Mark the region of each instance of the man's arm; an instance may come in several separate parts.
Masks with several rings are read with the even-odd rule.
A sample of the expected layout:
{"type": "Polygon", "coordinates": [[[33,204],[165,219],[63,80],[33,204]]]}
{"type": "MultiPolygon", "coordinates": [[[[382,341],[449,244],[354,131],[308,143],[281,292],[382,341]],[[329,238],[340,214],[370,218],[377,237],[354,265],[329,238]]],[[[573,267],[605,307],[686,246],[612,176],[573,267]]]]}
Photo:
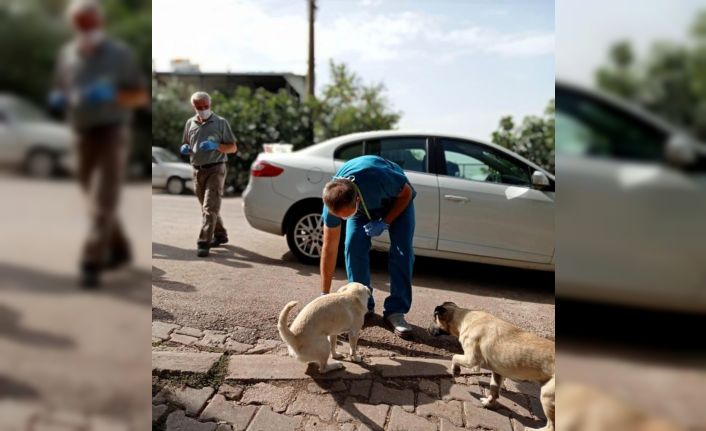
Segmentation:
{"type": "Polygon", "coordinates": [[[330,293],[333,276],[335,269],[341,233],[341,226],[333,227],[324,226],[323,244],[320,263],[321,287],[321,293],[330,293]]]}
{"type": "Polygon", "coordinates": [[[234,142],[230,143],[223,143],[219,144],[218,152],[219,151],[225,154],[232,154],[237,152],[237,144],[234,142]]]}
{"type": "Polygon", "coordinates": [[[387,224],[389,225],[406,209],[413,197],[413,190],[409,184],[405,184],[402,190],[398,195],[393,203],[392,207],[383,220],[387,224]]]}

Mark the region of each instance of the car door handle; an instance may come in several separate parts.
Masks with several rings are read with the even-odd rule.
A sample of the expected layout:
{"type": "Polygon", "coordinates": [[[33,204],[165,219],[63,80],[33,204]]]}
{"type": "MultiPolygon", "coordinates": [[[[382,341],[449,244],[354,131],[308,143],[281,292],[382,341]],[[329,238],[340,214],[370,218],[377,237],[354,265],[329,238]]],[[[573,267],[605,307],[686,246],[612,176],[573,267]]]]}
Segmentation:
{"type": "Polygon", "coordinates": [[[451,201],[458,202],[468,202],[469,200],[469,198],[462,196],[455,195],[451,195],[447,194],[448,195],[444,195],[444,198],[451,201]]]}

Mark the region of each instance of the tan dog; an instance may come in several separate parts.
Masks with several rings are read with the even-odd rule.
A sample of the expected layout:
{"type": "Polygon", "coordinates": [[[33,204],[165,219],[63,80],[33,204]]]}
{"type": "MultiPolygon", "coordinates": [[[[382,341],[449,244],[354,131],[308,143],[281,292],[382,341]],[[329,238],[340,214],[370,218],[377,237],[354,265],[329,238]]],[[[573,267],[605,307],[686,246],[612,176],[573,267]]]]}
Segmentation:
{"type": "Polygon", "coordinates": [[[350,359],[356,363],[362,360],[356,353],[357,343],[364,322],[370,290],[365,286],[359,283],[350,283],[340,288],[337,292],[317,298],[305,306],[292,323],[291,327],[287,326],[288,313],[299,302],[293,301],[287,304],[280,313],[278,324],[278,328],[281,338],[288,346],[290,355],[305,363],[318,363],[320,373],[344,368],[342,363],[335,361],[328,365],[328,358],[339,359],[344,356],[336,352],[336,344],[337,336],[342,333],[348,333],[350,348],[350,359]]]}
{"type": "Polygon", "coordinates": [[[475,370],[483,367],[492,371],[489,395],[481,400],[483,407],[493,407],[496,403],[504,378],[538,382],[542,385],[540,399],[549,423],[540,430],[554,431],[555,405],[554,399],[555,381],[555,348],[553,342],[523,330],[486,312],[464,309],[451,302],[446,302],[434,309],[434,323],[430,329],[432,335],[451,335],[458,338],[464,351],[464,355],[454,355],[452,359],[452,374],[459,374],[461,366],[475,370]]]}

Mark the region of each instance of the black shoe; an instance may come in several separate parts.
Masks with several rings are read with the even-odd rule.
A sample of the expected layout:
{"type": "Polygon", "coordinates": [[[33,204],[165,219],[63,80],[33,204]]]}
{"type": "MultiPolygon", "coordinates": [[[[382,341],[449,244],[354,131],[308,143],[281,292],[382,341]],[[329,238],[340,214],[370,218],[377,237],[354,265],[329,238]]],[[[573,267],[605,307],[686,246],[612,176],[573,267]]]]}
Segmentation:
{"type": "Polygon", "coordinates": [[[200,257],[208,257],[209,253],[209,246],[206,244],[198,244],[197,252],[197,256],[200,257]]]}
{"type": "Polygon", "coordinates": [[[80,282],[81,287],[85,289],[94,289],[100,286],[100,268],[97,264],[85,263],[81,265],[80,282]]]}
{"type": "Polygon", "coordinates": [[[111,252],[109,257],[104,268],[113,270],[128,265],[132,260],[132,256],[129,250],[120,250],[111,252]]]}
{"type": "Polygon", "coordinates": [[[218,247],[224,244],[227,244],[229,240],[228,241],[228,237],[219,237],[221,238],[215,237],[210,243],[210,247],[218,247]]]}

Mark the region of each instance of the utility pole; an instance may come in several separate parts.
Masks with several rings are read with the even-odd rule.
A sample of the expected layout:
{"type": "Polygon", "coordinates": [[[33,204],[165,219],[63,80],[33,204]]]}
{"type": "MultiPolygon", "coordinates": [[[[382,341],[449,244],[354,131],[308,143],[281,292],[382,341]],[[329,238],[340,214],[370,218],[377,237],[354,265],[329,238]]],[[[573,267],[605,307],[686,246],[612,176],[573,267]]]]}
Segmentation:
{"type": "Polygon", "coordinates": [[[309,33],[308,60],[308,69],[306,79],[306,97],[314,97],[315,89],[315,53],[314,55],[315,47],[314,31],[315,13],[316,9],[315,0],[308,0],[308,11],[309,33]]]}

